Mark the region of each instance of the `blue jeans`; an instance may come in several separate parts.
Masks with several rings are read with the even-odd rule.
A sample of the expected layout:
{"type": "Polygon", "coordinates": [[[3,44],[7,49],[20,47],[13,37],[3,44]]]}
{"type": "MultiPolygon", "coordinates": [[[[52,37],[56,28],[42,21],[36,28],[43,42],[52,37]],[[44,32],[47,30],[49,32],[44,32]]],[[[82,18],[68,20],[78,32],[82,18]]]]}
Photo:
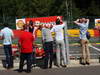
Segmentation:
{"type": "Polygon", "coordinates": [[[12,68],[13,66],[13,58],[12,53],[12,49],[11,45],[4,45],[4,50],[6,57],[6,64],[7,68],[12,68]]]}

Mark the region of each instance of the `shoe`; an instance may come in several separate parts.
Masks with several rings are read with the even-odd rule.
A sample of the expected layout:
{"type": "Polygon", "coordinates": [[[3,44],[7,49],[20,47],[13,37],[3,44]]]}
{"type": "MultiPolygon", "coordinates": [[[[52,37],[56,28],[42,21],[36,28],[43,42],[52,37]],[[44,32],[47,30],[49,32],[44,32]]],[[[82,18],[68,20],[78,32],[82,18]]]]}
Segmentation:
{"type": "Polygon", "coordinates": [[[33,67],[36,67],[36,64],[33,64],[33,67]]]}
{"type": "Polygon", "coordinates": [[[81,63],[82,65],[86,65],[86,63],[81,63]]]}
{"type": "Polygon", "coordinates": [[[43,67],[43,69],[48,69],[48,67],[43,67]]]}
{"type": "Polygon", "coordinates": [[[88,65],[90,65],[90,63],[88,62],[85,63],[88,65]]]}
{"type": "Polygon", "coordinates": [[[10,70],[14,67],[9,66],[5,68],[8,70],[10,70]]]}
{"type": "Polygon", "coordinates": [[[52,66],[49,66],[49,68],[52,68],[52,66]]]}
{"type": "Polygon", "coordinates": [[[26,73],[31,73],[31,70],[26,70],[26,73]]]}
{"type": "Polygon", "coordinates": [[[24,71],[19,69],[18,72],[21,73],[24,71]]]}
{"type": "Polygon", "coordinates": [[[62,65],[62,67],[66,68],[68,66],[66,65],[62,65]]]}
{"type": "Polygon", "coordinates": [[[59,68],[61,68],[61,66],[59,65],[56,66],[59,68]]]}

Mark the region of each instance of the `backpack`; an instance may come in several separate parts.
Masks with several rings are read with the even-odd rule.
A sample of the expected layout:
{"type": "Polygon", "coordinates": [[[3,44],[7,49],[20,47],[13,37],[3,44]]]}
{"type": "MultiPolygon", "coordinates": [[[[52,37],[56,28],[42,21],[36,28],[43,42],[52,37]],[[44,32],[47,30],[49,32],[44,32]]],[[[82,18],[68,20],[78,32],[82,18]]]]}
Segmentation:
{"type": "Polygon", "coordinates": [[[89,40],[91,37],[90,32],[87,31],[86,34],[87,39],[89,40]]]}

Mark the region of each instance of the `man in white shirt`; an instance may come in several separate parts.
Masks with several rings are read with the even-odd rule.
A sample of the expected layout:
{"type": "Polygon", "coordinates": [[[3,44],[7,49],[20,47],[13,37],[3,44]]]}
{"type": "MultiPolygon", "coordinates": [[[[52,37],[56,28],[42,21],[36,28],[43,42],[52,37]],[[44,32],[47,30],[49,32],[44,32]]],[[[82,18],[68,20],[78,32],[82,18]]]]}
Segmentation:
{"type": "Polygon", "coordinates": [[[63,33],[63,29],[65,25],[64,24],[61,24],[61,21],[59,20],[56,21],[56,25],[51,29],[51,32],[54,32],[55,33],[55,41],[56,41],[56,45],[57,45],[56,56],[57,57],[57,65],[58,67],[61,67],[62,64],[60,60],[61,60],[61,55],[62,55],[63,61],[65,62],[63,63],[64,64],[63,67],[66,67],[66,64],[68,64],[66,63],[66,51],[65,51],[64,33],[63,33]],[[62,52],[60,53],[60,52],[62,52]],[[62,53],[62,54],[61,53],[62,53]],[[61,54],[61,55],[60,54],[61,54]]]}
{"type": "Polygon", "coordinates": [[[7,62],[6,67],[8,69],[13,68],[13,64],[12,51],[12,45],[11,47],[12,43],[12,39],[14,36],[13,31],[9,28],[7,23],[5,23],[4,26],[5,27],[1,30],[0,35],[1,39],[3,40],[4,50],[6,57],[6,64],[7,62]]]}

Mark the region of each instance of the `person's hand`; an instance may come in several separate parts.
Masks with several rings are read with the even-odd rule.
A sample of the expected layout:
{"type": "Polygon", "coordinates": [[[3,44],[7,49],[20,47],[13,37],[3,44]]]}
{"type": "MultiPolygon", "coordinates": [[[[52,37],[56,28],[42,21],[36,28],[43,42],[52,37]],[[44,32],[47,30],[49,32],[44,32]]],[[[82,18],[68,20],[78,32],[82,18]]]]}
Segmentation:
{"type": "Polygon", "coordinates": [[[46,39],[45,39],[43,40],[42,41],[42,42],[46,42],[46,39]]]}
{"type": "Polygon", "coordinates": [[[39,46],[36,44],[34,44],[33,47],[37,48],[39,46]]]}
{"type": "Polygon", "coordinates": [[[75,20],[78,22],[79,22],[80,19],[75,20]]]}

